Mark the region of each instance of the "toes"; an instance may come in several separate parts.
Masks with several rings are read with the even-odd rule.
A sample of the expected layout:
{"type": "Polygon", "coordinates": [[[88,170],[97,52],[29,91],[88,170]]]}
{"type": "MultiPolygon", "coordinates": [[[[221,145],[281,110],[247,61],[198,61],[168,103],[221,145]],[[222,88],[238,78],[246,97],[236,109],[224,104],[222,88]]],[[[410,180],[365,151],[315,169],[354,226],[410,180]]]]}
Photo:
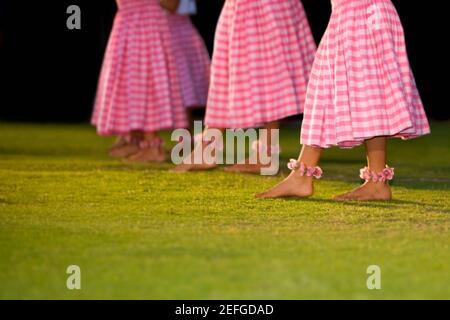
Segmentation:
{"type": "Polygon", "coordinates": [[[363,197],[359,194],[352,192],[353,193],[348,193],[340,195],[334,197],[333,200],[338,201],[364,201],[364,197],[363,197]]]}
{"type": "Polygon", "coordinates": [[[270,193],[270,191],[267,191],[263,192],[255,194],[255,197],[261,199],[269,199],[274,197],[273,194],[270,193]]]}
{"type": "Polygon", "coordinates": [[[333,199],[335,201],[344,201],[348,200],[347,197],[349,195],[345,194],[341,194],[341,195],[334,196],[333,199]]]}
{"type": "Polygon", "coordinates": [[[282,197],[283,193],[284,192],[280,192],[280,190],[276,188],[274,188],[267,190],[267,191],[256,194],[256,197],[259,198],[270,199],[275,198],[282,197]]]}

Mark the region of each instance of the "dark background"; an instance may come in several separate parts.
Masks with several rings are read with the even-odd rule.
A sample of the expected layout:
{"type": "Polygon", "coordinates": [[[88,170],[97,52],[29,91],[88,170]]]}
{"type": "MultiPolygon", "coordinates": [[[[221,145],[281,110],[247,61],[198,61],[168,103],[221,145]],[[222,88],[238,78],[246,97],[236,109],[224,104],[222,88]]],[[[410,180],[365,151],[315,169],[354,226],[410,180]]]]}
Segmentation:
{"type": "MultiPolygon", "coordinates": [[[[49,122],[54,121],[74,122],[89,121],[101,62],[116,8],[113,0],[48,0],[44,1],[28,0],[0,0],[0,119],[5,120],[49,122]],[[82,30],[67,30],[66,25],[66,8],[72,4],[80,5],[82,13],[82,30]]],[[[404,24],[411,63],[428,115],[436,119],[445,120],[450,118],[448,103],[448,58],[446,1],[440,0],[417,1],[411,0],[393,0],[404,24]]],[[[199,0],[199,14],[193,19],[207,43],[209,50],[212,50],[215,25],[224,0],[199,0]]],[[[326,27],[330,12],[330,0],[303,0],[316,40],[319,41],[326,27]]]]}

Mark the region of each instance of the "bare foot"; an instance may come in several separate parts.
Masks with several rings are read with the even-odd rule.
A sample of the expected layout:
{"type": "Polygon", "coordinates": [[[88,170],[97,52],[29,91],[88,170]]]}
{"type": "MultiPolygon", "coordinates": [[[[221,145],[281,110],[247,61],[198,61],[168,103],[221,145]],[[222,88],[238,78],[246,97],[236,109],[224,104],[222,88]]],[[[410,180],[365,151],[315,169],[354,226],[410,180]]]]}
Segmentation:
{"type": "MultiPolygon", "coordinates": [[[[177,172],[181,173],[195,171],[205,171],[214,169],[218,167],[217,163],[206,163],[206,160],[201,163],[195,163],[194,159],[195,157],[196,152],[201,152],[202,149],[198,148],[195,149],[195,150],[191,152],[191,154],[186,157],[182,164],[177,165],[174,169],[170,170],[173,172],[177,172]]],[[[207,142],[203,142],[203,147],[207,146],[208,144],[207,142]]]]}
{"type": "Polygon", "coordinates": [[[392,198],[392,194],[390,186],[386,183],[378,182],[366,182],[361,186],[349,192],[334,197],[334,200],[339,201],[390,201],[392,198]]]}
{"type": "Polygon", "coordinates": [[[136,163],[157,162],[164,162],[167,158],[163,148],[145,148],[143,149],[139,149],[139,151],[125,159],[125,162],[132,163],[136,163]]]}
{"type": "Polygon", "coordinates": [[[174,172],[178,172],[183,173],[183,172],[200,171],[205,171],[214,169],[218,167],[218,165],[216,164],[179,164],[181,165],[177,165],[172,171],[174,172]]]}
{"type": "Polygon", "coordinates": [[[231,166],[224,168],[224,171],[228,172],[243,173],[260,173],[262,169],[266,167],[269,168],[269,166],[260,164],[236,164],[231,166]]]}
{"type": "Polygon", "coordinates": [[[313,181],[312,177],[299,176],[293,171],[287,178],[277,185],[266,192],[260,193],[255,196],[258,198],[272,198],[295,197],[306,198],[311,196],[314,192],[313,181]]]}
{"type": "Polygon", "coordinates": [[[117,148],[123,147],[124,146],[128,144],[128,143],[125,137],[121,136],[119,136],[110,148],[109,151],[111,151],[117,148]]]}
{"type": "Polygon", "coordinates": [[[124,158],[128,157],[133,154],[137,153],[140,149],[139,148],[136,144],[128,144],[128,143],[119,147],[111,148],[109,152],[109,156],[116,158],[124,158]]]}
{"type": "Polygon", "coordinates": [[[185,160],[191,159],[189,160],[191,161],[184,161],[185,163],[180,164],[175,167],[175,168],[171,170],[174,172],[179,172],[181,173],[195,171],[206,171],[214,169],[218,167],[219,166],[215,163],[210,164],[203,162],[205,163],[200,163],[198,164],[194,163],[194,153],[191,153],[185,160]]]}

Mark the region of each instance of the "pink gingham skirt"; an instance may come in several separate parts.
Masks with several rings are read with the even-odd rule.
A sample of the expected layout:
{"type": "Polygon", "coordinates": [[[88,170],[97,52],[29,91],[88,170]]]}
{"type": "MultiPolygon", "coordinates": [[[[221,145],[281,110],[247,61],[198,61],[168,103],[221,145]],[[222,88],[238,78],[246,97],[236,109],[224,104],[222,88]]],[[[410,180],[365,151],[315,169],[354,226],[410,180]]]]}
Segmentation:
{"type": "Polygon", "coordinates": [[[121,0],[118,12],[116,16],[104,59],[99,81],[92,122],[97,128],[98,133],[102,135],[122,135],[134,131],[151,132],[166,129],[178,128],[187,126],[186,110],[183,105],[179,72],[177,68],[175,52],[168,19],[169,13],[159,6],[158,0],[121,0]]]}
{"type": "Polygon", "coordinates": [[[301,138],[301,144],[326,148],[333,146],[349,148],[362,144],[365,140],[381,136],[397,137],[405,139],[421,136],[430,132],[428,123],[409,63],[406,50],[403,29],[395,8],[390,0],[335,0],[333,6],[333,11],[328,28],[321,42],[315,59],[307,92],[301,138]]]}
{"type": "Polygon", "coordinates": [[[193,25],[189,17],[173,14],[169,16],[169,23],[171,31],[175,57],[179,74],[182,93],[183,105],[186,107],[205,107],[208,93],[210,72],[210,58],[203,40],[198,32],[193,25]]]}
{"type": "Polygon", "coordinates": [[[266,0],[262,1],[246,0],[227,0],[220,17],[216,32],[215,47],[211,71],[211,81],[207,105],[205,124],[217,128],[244,128],[253,127],[301,113],[303,109],[307,84],[316,48],[303,7],[299,0],[266,0]]]}

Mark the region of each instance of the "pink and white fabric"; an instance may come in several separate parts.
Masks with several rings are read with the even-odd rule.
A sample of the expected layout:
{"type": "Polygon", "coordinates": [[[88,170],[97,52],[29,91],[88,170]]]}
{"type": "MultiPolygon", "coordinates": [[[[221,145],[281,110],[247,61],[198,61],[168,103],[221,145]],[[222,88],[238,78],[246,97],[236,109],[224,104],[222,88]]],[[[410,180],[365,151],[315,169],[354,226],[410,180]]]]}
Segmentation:
{"type": "Polygon", "coordinates": [[[205,120],[206,126],[218,128],[244,128],[253,127],[301,113],[303,109],[308,79],[315,53],[316,47],[303,7],[299,0],[226,0],[216,31],[215,45],[211,73],[211,81],[205,120]]]}
{"type": "Polygon", "coordinates": [[[99,82],[92,122],[97,128],[99,135],[124,135],[135,130],[147,132],[183,127],[187,126],[186,112],[183,103],[181,91],[181,81],[178,70],[172,36],[168,18],[170,14],[160,7],[158,0],[121,0],[110,37],[104,60],[99,82]]]}
{"type": "Polygon", "coordinates": [[[174,14],[169,15],[169,22],[173,44],[175,58],[178,70],[182,93],[183,105],[186,107],[204,107],[206,104],[208,93],[211,61],[207,50],[203,40],[191,21],[189,16],[174,14]]]}
{"type": "Polygon", "coordinates": [[[430,132],[429,126],[408,60],[402,26],[395,8],[390,0],[334,0],[333,11],[328,28],[321,42],[313,67],[307,93],[301,139],[302,144],[326,148],[333,146],[349,148],[362,144],[364,140],[379,136],[399,137],[405,139],[421,136],[430,132]]]}

